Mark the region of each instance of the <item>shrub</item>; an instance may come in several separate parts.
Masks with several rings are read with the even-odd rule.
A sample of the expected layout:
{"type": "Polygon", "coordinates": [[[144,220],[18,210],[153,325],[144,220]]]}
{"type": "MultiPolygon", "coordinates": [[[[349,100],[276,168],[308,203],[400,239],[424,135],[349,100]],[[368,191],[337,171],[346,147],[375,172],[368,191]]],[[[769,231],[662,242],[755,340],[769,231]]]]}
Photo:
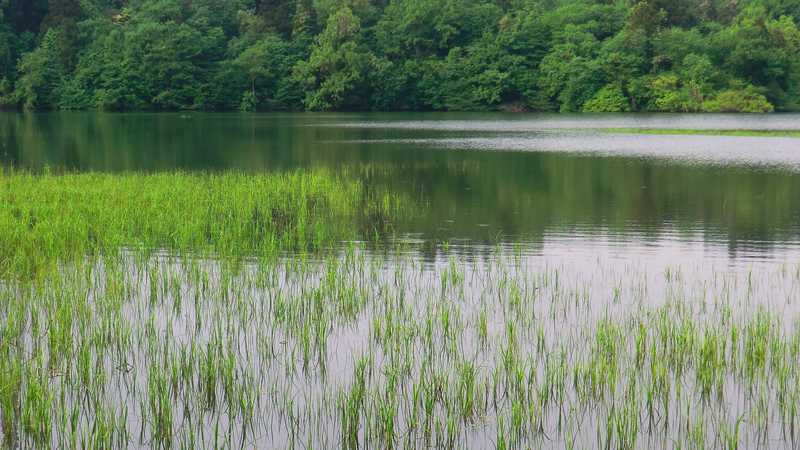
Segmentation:
{"type": "Polygon", "coordinates": [[[730,89],[721,92],[712,100],[703,103],[703,110],[709,112],[730,112],[753,113],[764,113],[774,111],[774,107],[754,86],[747,86],[740,89],[730,89]]]}
{"type": "Polygon", "coordinates": [[[602,88],[589,100],[584,104],[582,108],[584,112],[625,112],[630,111],[629,101],[618,85],[607,85],[602,88]]]}

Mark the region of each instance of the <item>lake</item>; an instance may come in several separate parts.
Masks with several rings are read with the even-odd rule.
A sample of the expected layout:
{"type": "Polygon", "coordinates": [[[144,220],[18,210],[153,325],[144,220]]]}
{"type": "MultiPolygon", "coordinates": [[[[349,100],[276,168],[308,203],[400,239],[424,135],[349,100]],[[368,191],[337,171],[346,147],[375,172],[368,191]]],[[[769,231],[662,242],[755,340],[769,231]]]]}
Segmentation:
{"type": "Polygon", "coordinates": [[[656,135],[620,133],[615,129],[800,130],[800,115],[683,115],[677,114],[577,115],[405,113],[389,114],[123,114],[77,113],[28,114],[0,113],[0,157],[3,164],[37,171],[46,167],[82,171],[242,170],[247,171],[277,171],[323,167],[336,171],[348,166],[370,166],[376,169],[365,181],[409,195],[429,205],[425,214],[394,225],[399,237],[416,243],[448,241],[466,252],[499,243],[522,245],[527,253],[563,256],[605,255],[615,257],[665,258],[676,263],[701,259],[736,264],[764,261],[793,261],[797,259],[800,230],[800,138],[755,136],[656,135]]]}
{"type": "MultiPolygon", "coordinates": [[[[3,165],[35,172],[136,172],[136,177],[26,177],[15,171],[0,186],[0,199],[14,199],[13,211],[0,211],[0,221],[24,251],[0,253],[0,262],[50,262],[63,250],[90,248],[105,239],[122,247],[62,261],[53,277],[29,283],[0,278],[0,336],[16,336],[0,343],[0,381],[16,389],[0,390],[0,407],[12,430],[4,444],[65,448],[88,443],[99,448],[676,448],[796,448],[800,421],[800,141],[800,115],[288,114],[200,114],[0,113],[0,157],[3,165]],[[338,239],[326,249],[277,251],[275,236],[319,212],[307,206],[305,188],[229,175],[289,172],[314,168],[310,182],[301,174],[291,183],[328,186],[338,203],[317,192],[314,201],[353,220],[350,209],[362,204],[328,178],[329,173],[359,177],[354,196],[390,192],[412,207],[374,237],[338,239]],[[227,255],[128,245],[125,233],[173,242],[228,245],[227,255]],[[32,191],[45,207],[28,212],[11,185],[32,191]],[[275,209],[274,191],[293,198],[300,212],[275,209]],[[192,194],[205,214],[195,214],[175,189],[192,194]],[[272,243],[269,252],[254,257],[248,250],[263,247],[254,235],[272,243]],[[262,202],[272,206],[270,228],[263,228],[262,202]],[[260,186],[265,194],[249,204],[251,191],[241,186],[260,186]],[[218,179],[185,176],[198,172],[226,172],[218,179]],[[108,188],[119,202],[94,203],[108,188]],[[146,173],[178,171],[172,178],[146,178],[146,173]],[[151,192],[132,180],[159,183],[151,192]],[[102,184],[88,196],[87,179],[102,184]],[[231,204],[254,208],[240,216],[231,204]],[[57,234],[75,234],[78,243],[57,234]]],[[[317,224],[322,231],[334,216],[322,206],[317,224]]]]}

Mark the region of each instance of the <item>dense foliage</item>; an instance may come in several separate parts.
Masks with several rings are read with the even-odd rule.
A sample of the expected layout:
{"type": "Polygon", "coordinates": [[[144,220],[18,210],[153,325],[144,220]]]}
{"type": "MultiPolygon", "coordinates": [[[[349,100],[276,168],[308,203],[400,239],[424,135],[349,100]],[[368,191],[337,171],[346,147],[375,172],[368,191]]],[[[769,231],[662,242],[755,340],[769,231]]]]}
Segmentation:
{"type": "Polygon", "coordinates": [[[178,110],[475,110],[487,109],[607,112],[612,111],[684,111],[759,112],[800,109],[800,0],[160,0],[0,0],[0,98],[4,106],[31,109],[178,110]]]}
{"type": "Polygon", "coordinates": [[[416,205],[403,196],[367,189],[360,181],[348,176],[336,176],[325,170],[250,175],[233,171],[216,174],[175,172],[146,174],[140,173],[114,174],[34,174],[0,169],[0,200],[6,206],[0,210],[0,279],[26,277],[43,274],[63,263],[73,262],[88,256],[112,254],[123,248],[151,250],[164,249],[222,256],[271,255],[278,251],[322,251],[343,240],[378,238],[389,232],[394,218],[411,214],[416,205]]]}

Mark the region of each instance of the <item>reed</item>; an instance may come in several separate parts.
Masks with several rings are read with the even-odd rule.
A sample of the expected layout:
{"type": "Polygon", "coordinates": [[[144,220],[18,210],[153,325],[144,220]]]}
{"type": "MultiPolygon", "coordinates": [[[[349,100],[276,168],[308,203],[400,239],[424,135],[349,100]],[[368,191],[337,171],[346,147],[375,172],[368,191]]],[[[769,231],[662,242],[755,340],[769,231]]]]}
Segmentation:
{"type": "MultiPolygon", "coordinates": [[[[508,448],[739,448],[796,446],[800,392],[800,328],[793,308],[800,285],[800,269],[765,267],[744,271],[699,271],[689,266],[650,271],[612,266],[602,259],[578,268],[495,246],[484,247],[478,259],[454,244],[440,245],[437,259],[421,261],[425,250],[387,239],[380,243],[346,240],[365,236],[360,217],[371,198],[359,182],[315,172],[278,175],[206,174],[38,175],[5,172],[2,179],[3,270],[0,287],[0,419],[4,445],[11,448],[508,448]]],[[[394,199],[379,206],[387,218],[402,213],[406,200],[394,199]]]]}

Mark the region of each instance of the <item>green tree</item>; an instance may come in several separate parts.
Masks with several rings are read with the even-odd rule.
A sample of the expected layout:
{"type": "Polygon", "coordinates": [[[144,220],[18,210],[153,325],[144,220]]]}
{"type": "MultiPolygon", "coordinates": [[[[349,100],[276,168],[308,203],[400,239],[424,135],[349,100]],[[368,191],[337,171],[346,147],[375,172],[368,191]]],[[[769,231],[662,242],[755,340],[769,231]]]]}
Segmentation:
{"type": "Polygon", "coordinates": [[[679,70],[683,82],[683,86],[691,100],[697,103],[701,103],[707,100],[713,93],[715,89],[715,85],[719,83],[719,76],[716,67],[707,55],[688,54],[681,63],[679,70]]]}
{"type": "Polygon", "coordinates": [[[60,37],[58,31],[51,29],[45,35],[37,49],[23,56],[19,64],[20,77],[17,83],[14,95],[16,102],[20,104],[26,109],[51,109],[58,106],[60,90],[64,81],[64,70],[59,61],[59,49],[60,37]]]}
{"type": "Polygon", "coordinates": [[[306,88],[308,92],[303,102],[307,109],[315,110],[352,109],[362,109],[367,105],[368,91],[367,81],[370,68],[374,61],[374,56],[362,46],[360,36],[361,26],[359,18],[355,16],[349,7],[344,7],[329,17],[325,30],[317,37],[308,60],[299,62],[294,69],[294,75],[306,88]]]}
{"type": "Polygon", "coordinates": [[[800,59],[800,34],[792,18],[785,16],[773,20],[764,7],[756,4],[746,7],[730,27],[721,30],[715,36],[718,58],[724,62],[724,67],[731,78],[742,79],[755,86],[765,87],[765,96],[773,104],[781,105],[785,108],[795,108],[798,104],[798,85],[800,81],[800,59]]]}
{"type": "Polygon", "coordinates": [[[506,100],[512,103],[519,102],[526,109],[545,109],[547,104],[537,87],[539,72],[539,66],[551,48],[552,30],[541,18],[541,12],[537,9],[528,9],[508,14],[500,20],[498,33],[496,39],[502,51],[509,55],[502,63],[507,64],[508,82],[512,87],[506,94],[506,100]]]}
{"type": "Polygon", "coordinates": [[[651,100],[648,108],[653,111],[668,112],[694,112],[702,110],[702,104],[694,99],[684,87],[681,79],[678,74],[670,72],[661,74],[651,78],[649,82],[650,96],[651,100]]]}
{"type": "Polygon", "coordinates": [[[795,24],[800,15],[800,0],[628,0],[0,0],[0,105],[33,108],[99,108],[115,110],[233,109],[272,110],[282,109],[473,110],[497,109],[578,111],[613,110],[695,111],[708,110],[800,110],[800,32],[795,24]],[[734,95],[742,95],[746,102],[734,103],[734,95]]]}
{"type": "Polygon", "coordinates": [[[595,95],[583,105],[583,112],[623,112],[630,111],[629,102],[622,90],[618,85],[613,84],[605,86],[595,93],[595,95]]]}
{"type": "Polygon", "coordinates": [[[245,110],[270,109],[286,109],[292,107],[291,95],[291,88],[288,84],[289,78],[284,75],[290,72],[298,60],[299,55],[295,52],[291,44],[274,35],[268,35],[245,49],[232,62],[234,67],[246,74],[250,89],[244,93],[240,109],[245,110]]]}
{"type": "Polygon", "coordinates": [[[428,98],[435,99],[433,105],[436,109],[459,110],[472,110],[493,109],[502,103],[505,92],[510,88],[509,77],[501,61],[508,59],[494,43],[488,42],[484,45],[476,45],[466,49],[454,48],[440,66],[438,83],[431,86],[435,91],[424,91],[428,98]]]}
{"type": "Polygon", "coordinates": [[[736,87],[722,91],[712,100],[706,102],[703,106],[705,111],[714,112],[762,113],[774,111],[774,107],[758,89],[752,86],[749,85],[736,87]]]}
{"type": "Polygon", "coordinates": [[[588,33],[570,29],[570,40],[561,44],[557,44],[543,59],[540,65],[540,73],[538,81],[539,87],[554,109],[564,112],[580,111],[583,104],[593,96],[605,83],[602,69],[595,59],[599,45],[595,37],[588,33]]]}

